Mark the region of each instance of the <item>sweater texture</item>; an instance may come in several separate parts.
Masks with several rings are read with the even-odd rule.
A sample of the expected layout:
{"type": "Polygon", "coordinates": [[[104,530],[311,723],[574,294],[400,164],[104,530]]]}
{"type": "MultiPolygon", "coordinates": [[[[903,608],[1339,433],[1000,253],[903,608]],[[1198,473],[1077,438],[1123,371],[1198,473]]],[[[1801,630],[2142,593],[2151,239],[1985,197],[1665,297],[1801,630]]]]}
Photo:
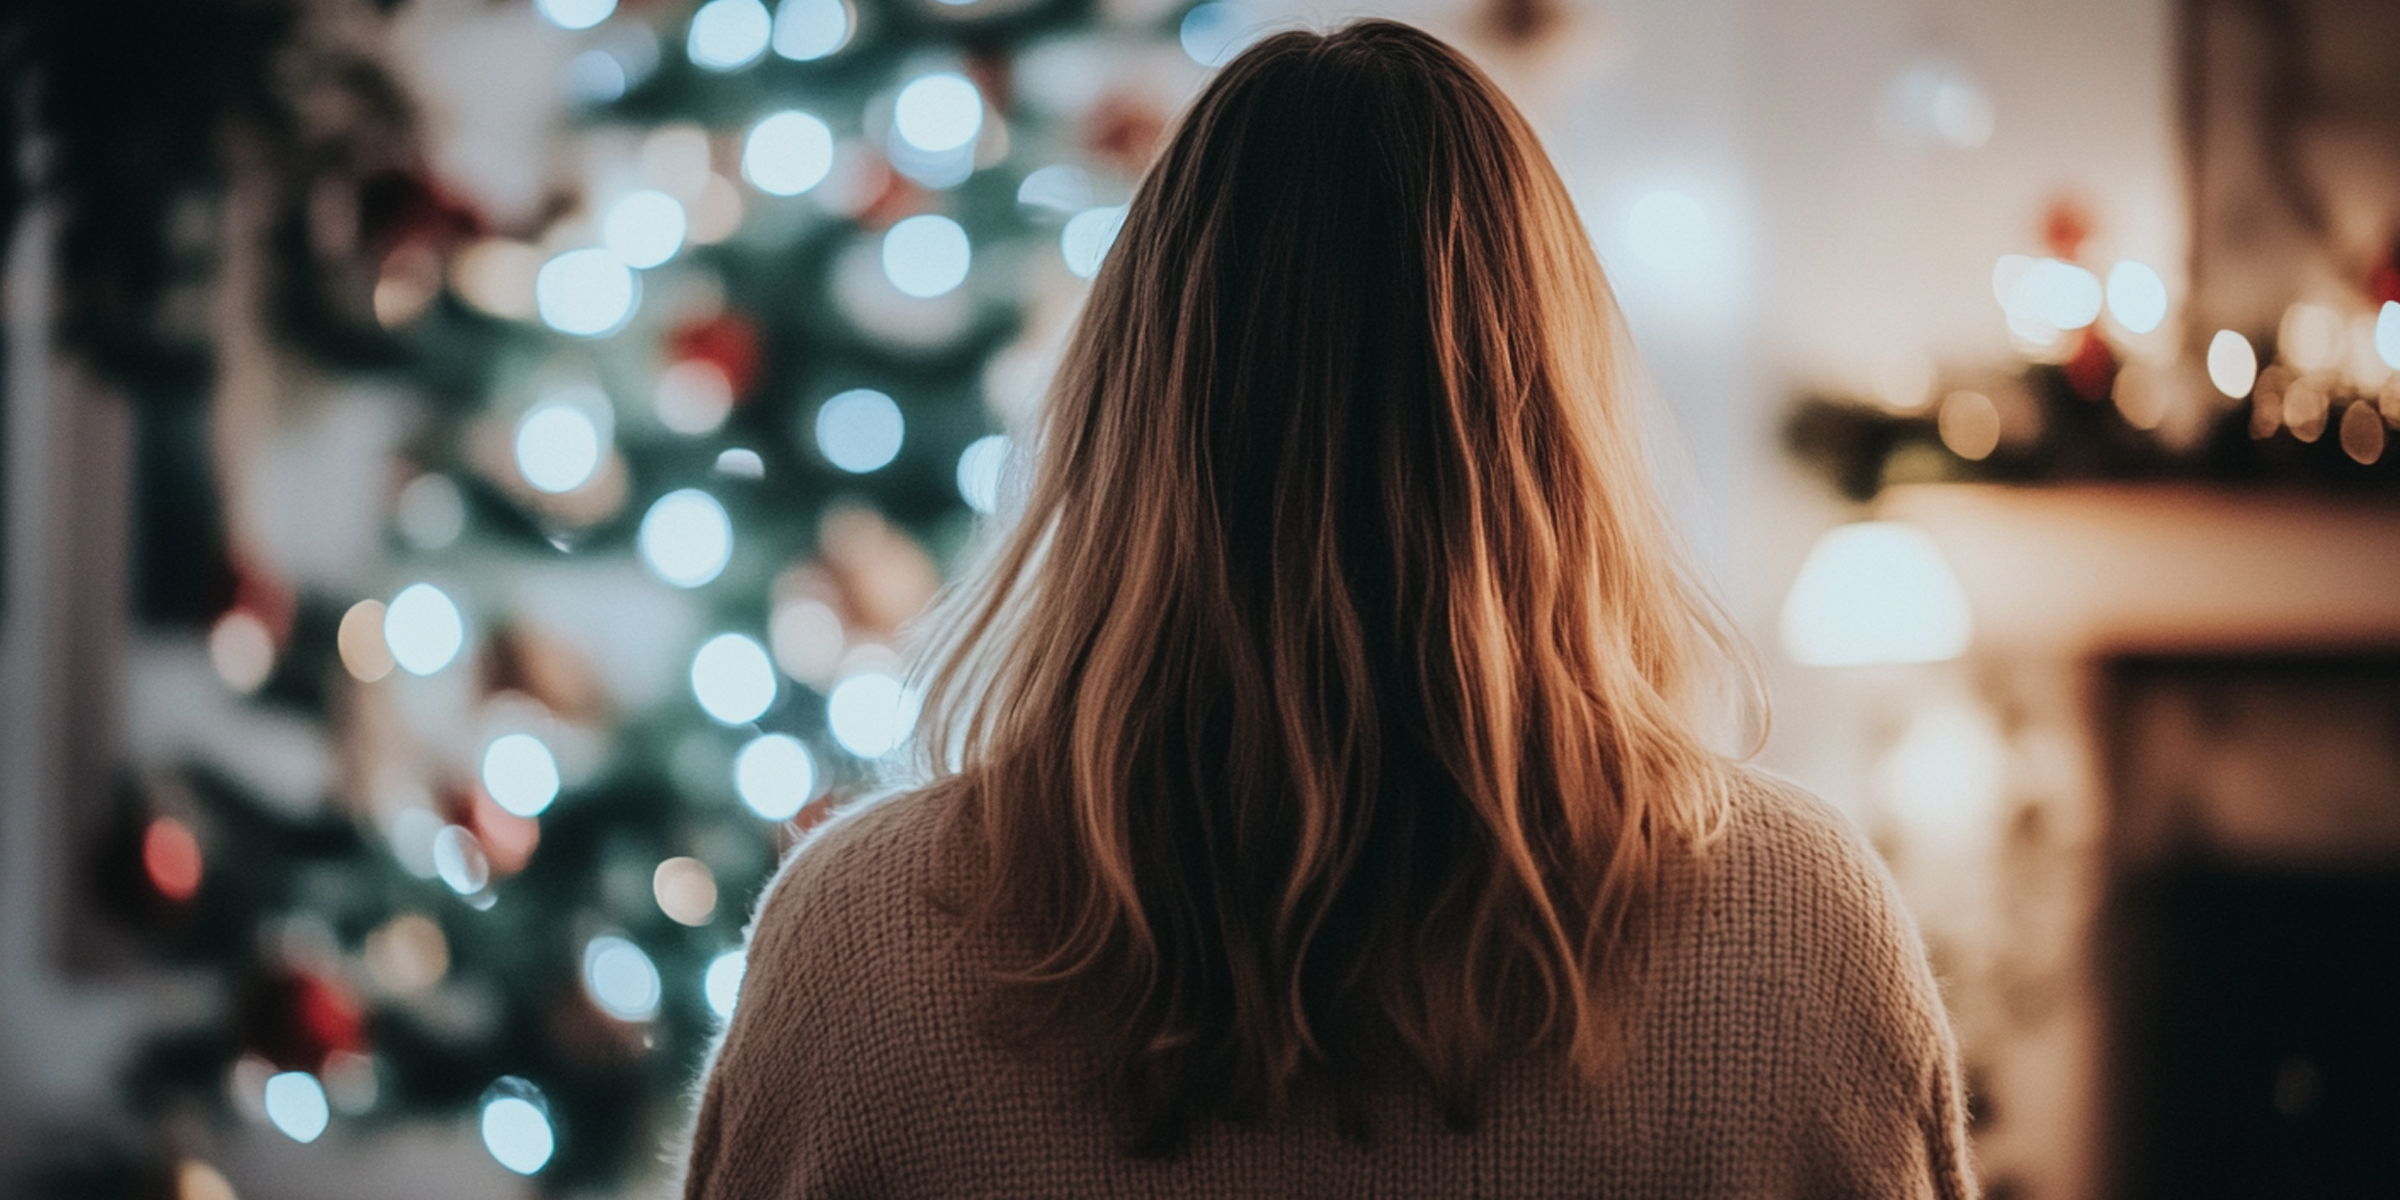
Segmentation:
{"type": "Polygon", "coordinates": [[[1748,773],[1727,834],[1700,858],[1670,857],[1655,907],[1649,992],[1634,1008],[1622,1064],[1594,1084],[1562,1064],[1530,1059],[1502,1067],[1472,1133],[1446,1127],[1430,1094],[1398,1089],[1368,1099],[1375,1137],[1367,1145],[1339,1137],[1329,1116],[1200,1125],[1187,1152],[1165,1160],[1128,1157],[1070,1061],[1009,1048],[988,1033],[984,1014],[997,950],[960,938],[959,921],[929,899],[971,866],[947,836],[946,800],[909,794],[876,803],[832,822],[793,853],[757,913],[742,996],[707,1076],[685,1170],[686,1200],[1026,1197],[1972,1197],[1954,1046],[1921,942],[1885,871],[1842,816],[1793,784],[1748,773]]]}

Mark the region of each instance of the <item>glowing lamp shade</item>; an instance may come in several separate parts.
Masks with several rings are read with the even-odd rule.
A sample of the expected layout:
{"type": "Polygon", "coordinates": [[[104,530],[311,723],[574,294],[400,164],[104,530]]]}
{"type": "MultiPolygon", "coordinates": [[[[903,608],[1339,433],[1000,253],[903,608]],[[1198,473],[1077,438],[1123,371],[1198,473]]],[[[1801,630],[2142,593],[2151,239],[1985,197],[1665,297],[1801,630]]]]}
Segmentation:
{"type": "Polygon", "coordinates": [[[604,1012],[626,1022],[647,1020],[656,1014],[661,996],[661,979],[654,963],[639,947],[623,937],[603,934],[587,943],[583,960],[583,981],[588,995],[604,1012]]]}
{"type": "Polygon", "coordinates": [[[956,467],[956,485],[963,500],[974,512],[989,514],[997,511],[1003,472],[1010,449],[1009,438],[995,434],[976,439],[961,454],[956,467]]]}
{"type": "Polygon", "coordinates": [[[2247,339],[2237,332],[2228,329],[2218,331],[2211,340],[2206,357],[2207,372],[2212,384],[2225,396],[2235,399],[2246,398],[2257,380],[2258,363],[2255,350],[2247,339]]]}
{"type": "Polygon", "coordinates": [[[915,149],[936,154],[957,150],[973,142],[982,128],[983,110],[981,95],[972,83],[957,73],[943,72],[920,76],[903,87],[894,104],[894,128],[903,141],[915,149]]]}
{"type": "Polygon", "coordinates": [[[762,819],[784,822],[797,814],[816,793],[816,768],[812,757],[803,743],[785,734],[766,734],[752,740],[737,754],[734,764],[735,790],[745,805],[762,819]]]}
{"type": "Polygon", "coordinates": [[[839,681],[827,697],[827,721],[833,736],[842,747],[858,757],[873,759],[891,752],[907,739],[916,721],[916,705],[899,679],[883,672],[865,672],[839,681]]]}
{"type": "Polygon", "coordinates": [[[819,117],[797,110],[787,110],[764,117],[745,138],[742,167],[745,178],[761,190],[777,196],[797,196],[814,188],[828,176],[834,162],[834,140],[830,128],[819,117]]]}
{"type": "Polygon", "coordinates": [[[2117,263],[2110,271],[2106,285],[2106,300],[2108,311],[2117,322],[2129,331],[2139,334],[2153,332],[2163,321],[2169,308],[2165,285],[2155,270],[2137,261],[2128,260],[2117,263]]]}
{"type": "Polygon", "coordinates": [[[266,1079],[263,1098],[266,1115],[275,1128],[297,1142],[305,1144],[315,1141],[328,1128],[330,1112],[326,1094],[318,1079],[306,1072],[286,1071],[266,1079]]]}
{"type": "Polygon", "coordinates": [[[480,1134],[489,1154],[503,1166],[514,1173],[530,1176],[546,1166],[554,1154],[556,1139],[544,1097],[532,1084],[519,1078],[507,1076],[493,1085],[484,1096],[479,1120],[480,1134]]]}
{"type": "Polygon", "coordinates": [[[653,573],[670,585],[695,589],[717,578],[730,560],[733,542],[732,527],[723,507],[710,495],[696,489],[681,489],[660,497],[645,514],[637,538],[640,554],[653,573]]]}
{"type": "Polygon", "coordinates": [[[1079,278],[1090,279],[1096,275],[1121,228],[1128,211],[1124,205],[1087,208],[1068,220],[1061,233],[1060,245],[1062,256],[1070,272],[1079,278]]]}
{"type": "Polygon", "coordinates": [[[851,38],[853,23],[852,11],[845,0],[782,0],[774,14],[770,46],[778,56],[797,61],[809,61],[825,57],[841,49],[851,38]]]}
{"type": "Polygon", "coordinates": [[[902,219],[887,231],[881,244],[881,264],[885,275],[895,289],[912,298],[927,299],[946,294],[963,284],[971,266],[972,248],[966,232],[957,222],[941,215],[925,214],[902,219]]]}
{"type": "Polygon", "coordinates": [[[761,0],[712,0],[695,11],[688,30],[686,50],[693,64],[712,71],[731,71],[750,63],[766,52],[771,41],[773,20],[761,0]]]}
{"type": "Polygon", "coordinates": [[[2379,359],[2386,365],[2400,371],[2400,302],[2387,301],[2381,306],[2374,327],[2374,345],[2379,359]]]}
{"type": "Polygon", "coordinates": [[[717,720],[728,725],[744,724],[757,719],[774,703],[777,687],[773,664],[764,646],[744,635],[729,632],[710,639],[695,653],[690,672],[691,687],[701,707],[717,720]]]}
{"type": "Polygon", "coordinates": [[[1938,547],[1923,531],[1902,523],[1877,521],[1852,524],[1831,529],[1812,547],[1786,600],[1781,617],[1781,635],[1789,657],[1806,666],[1842,666],[1943,661],[1961,656],[1972,638],[1968,603],[1938,547]]]}
{"type": "Polygon", "coordinates": [[[602,444],[600,431],[590,416],[575,406],[564,404],[546,404],[530,410],[517,426],[514,449],[517,466],[525,481],[539,491],[556,494],[575,490],[590,479],[601,462],[602,444]]]}
{"type": "Polygon", "coordinates": [[[1180,44],[1190,58],[1204,67],[1218,67],[1231,60],[1255,38],[1254,25],[1238,6],[1232,3],[1212,2],[1199,5],[1186,14],[1178,29],[1180,44]]]}
{"type": "Polygon", "coordinates": [[[538,738],[524,733],[510,733],[494,739],[487,747],[481,763],[481,778],[488,795],[505,810],[520,817],[535,817],[548,808],[558,795],[561,783],[556,761],[547,746],[538,738]]]}
{"type": "Polygon", "coordinates": [[[464,644],[464,624],[458,608],[444,592],[430,584],[418,583],[405,588],[386,606],[382,633],[397,665],[411,674],[425,677],[441,670],[456,658],[464,644]]]}
{"type": "Polygon", "coordinates": [[[657,190],[642,190],[626,195],[609,208],[602,225],[603,247],[618,255],[628,266],[645,269],[655,267],[669,261],[682,247],[690,225],[683,205],[671,196],[657,190]]]}
{"type": "Polygon", "coordinates": [[[831,464],[850,473],[866,473],[880,469],[895,460],[905,437],[905,421],[897,404],[883,392],[862,388],[842,392],[827,400],[817,412],[814,429],[818,449],[831,464]]]}
{"type": "Polygon", "coordinates": [[[733,1014],[746,971],[746,950],[734,949],[718,954],[710,963],[705,972],[703,985],[706,998],[711,1010],[720,1020],[729,1019],[733,1014]]]}
{"type": "Polygon", "coordinates": [[[569,30],[579,30],[592,27],[612,15],[616,7],[616,0],[535,0],[535,9],[544,19],[561,28],[569,30]]]}
{"type": "Polygon", "coordinates": [[[615,332],[629,319],[638,303],[640,286],[632,268],[615,252],[602,248],[570,250],[545,262],[535,280],[536,308],[542,322],[561,333],[597,338],[615,332]]]}

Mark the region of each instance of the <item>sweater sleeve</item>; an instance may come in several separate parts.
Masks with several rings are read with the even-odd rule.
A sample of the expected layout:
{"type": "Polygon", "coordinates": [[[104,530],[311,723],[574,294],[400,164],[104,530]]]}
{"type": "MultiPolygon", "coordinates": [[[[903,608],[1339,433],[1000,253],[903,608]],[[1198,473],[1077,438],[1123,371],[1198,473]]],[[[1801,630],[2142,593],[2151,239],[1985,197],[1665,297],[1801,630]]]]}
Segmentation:
{"type": "Polygon", "coordinates": [[[1798,865],[1823,883],[1803,920],[1815,926],[1804,944],[1818,947],[1823,959],[1806,965],[1814,1031],[1808,1053],[1818,1067],[1798,1130],[1807,1183],[1802,1192],[1813,1197],[1970,1200],[1978,1194],[1969,1159],[1955,1043],[1921,938],[1886,868],[1842,816],[1804,792],[1799,798],[1798,865]]]}

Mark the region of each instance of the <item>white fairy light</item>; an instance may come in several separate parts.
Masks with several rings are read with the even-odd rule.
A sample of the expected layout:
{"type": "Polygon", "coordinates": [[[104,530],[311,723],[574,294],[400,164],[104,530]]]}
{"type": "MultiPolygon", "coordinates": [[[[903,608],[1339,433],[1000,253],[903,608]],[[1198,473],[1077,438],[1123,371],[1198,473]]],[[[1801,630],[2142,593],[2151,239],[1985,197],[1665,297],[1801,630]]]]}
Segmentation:
{"type": "Polygon", "coordinates": [[[894,128],[904,142],[917,150],[937,154],[957,150],[974,142],[983,124],[983,99],[974,84],[961,75],[950,72],[938,72],[918,77],[903,87],[894,104],[894,128]]]}
{"type": "Polygon", "coordinates": [[[425,676],[438,672],[456,658],[464,643],[464,623],[457,607],[443,591],[428,583],[416,583],[400,591],[385,609],[383,634],[396,662],[412,675],[425,676]]]}
{"type": "Polygon", "coordinates": [[[734,766],[735,788],[743,803],[761,818],[772,821],[790,820],[816,794],[816,769],[812,757],[803,743],[786,734],[765,734],[750,741],[736,756],[734,766]]]}
{"type": "Polygon", "coordinates": [[[763,715],[776,699],[777,685],[772,662],[763,646],[753,639],[738,633],[725,633],[711,639],[696,652],[690,668],[690,685],[699,704],[715,719],[727,725],[744,725],[763,715]]]}
{"type": "Polygon", "coordinates": [[[1128,211],[1125,205],[1088,208],[1068,220],[1061,232],[1060,245],[1062,255],[1070,272],[1080,278],[1089,279],[1095,276],[1121,230],[1128,211]]]}
{"type": "Polygon", "coordinates": [[[610,207],[602,224],[602,244],[632,267],[644,269],[656,267],[670,260],[683,246],[689,226],[686,210],[675,198],[661,191],[644,189],[627,194],[610,207]]]}
{"type": "Polygon", "coordinates": [[[552,403],[534,407],[517,425],[514,446],[515,459],[522,478],[537,490],[554,494],[572,491],[590,480],[603,458],[601,432],[589,414],[572,404],[552,403]]]}
{"type": "Polygon", "coordinates": [[[680,489],[659,498],[645,514],[636,540],[644,561],[661,580],[680,588],[696,588],[716,579],[730,560],[734,540],[730,520],[721,505],[712,496],[696,489],[680,489]]]}
{"type": "Polygon", "coordinates": [[[829,175],[835,158],[834,137],[824,120],[800,110],[784,110],[760,119],[745,139],[742,161],[743,176],[761,190],[777,196],[795,196],[813,189],[829,175]]]}
{"type": "Polygon", "coordinates": [[[480,773],[486,791],[501,808],[517,816],[531,818],[545,811],[558,795],[561,783],[557,762],[548,747],[539,738],[527,733],[510,733],[494,739],[485,750],[480,773]]]}
{"type": "Polygon", "coordinates": [[[536,308],[543,322],[559,332],[586,337],[599,337],[615,332],[630,318],[639,301],[639,282],[631,267],[613,251],[602,248],[586,248],[563,252],[544,263],[535,280],[536,308]]]}
{"type": "Polygon", "coordinates": [[[299,1071],[285,1071],[269,1077],[264,1083],[263,1109],[274,1127],[296,1142],[306,1144],[314,1141],[323,1134],[329,1123],[330,1111],[325,1091],[314,1075],[299,1071]]]}
{"type": "Polygon", "coordinates": [[[886,232],[881,245],[881,262],[885,275],[896,289],[912,298],[927,299],[946,294],[962,284],[971,268],[972,248],[966,231],[955,220],[936,214],[922,214],[897,222],[886,232]]]}
{"type": "Polygon", "coordinates": [[[810,61],[831,55],[848,43],[853,31],[854,17],[847,0],[782,0],[774,14],[770,47],[781,57],[797,61],[810,61]]]}
{"type": "Polygon", "coordinates": [[[583,959],[583,980],[588,994],[601,1009],[617,1019],[628,1021],[648,1020],[656,1014],[661,996],[661,979],[652,959],[631,941],[616,935],[601,935],[587,943],[583,959]]]}
{"type": "Polygon", "coordinates": [[[820,407],[813,427],[820,452],[834,465],[853,474],[872,472],[894,461],[905,438],[905,421],[900,409],[890,396],[872,389],[859,388],[838,393],[820,407]]]}
{"type": "Polygon", "coordinates": [[[687,37],[687,55],[693,63],[707,70],[725,72],[745,66],[766,52],[772,36],[773,20],[761,0],[711,0],[693,13],[687,37]]]}

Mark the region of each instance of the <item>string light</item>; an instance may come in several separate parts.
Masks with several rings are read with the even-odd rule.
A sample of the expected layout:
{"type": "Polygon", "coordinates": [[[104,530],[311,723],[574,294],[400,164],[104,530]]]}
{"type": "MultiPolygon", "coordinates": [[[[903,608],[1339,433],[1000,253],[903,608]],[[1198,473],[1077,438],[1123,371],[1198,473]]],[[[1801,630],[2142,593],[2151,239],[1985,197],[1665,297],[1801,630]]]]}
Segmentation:
{"type": "Polygon", "coordinates": [[[827,697],[827,722],[836,741],[852,754],[868,759],[879,758],[901,745],[912,731],[916,718],[916,705],[899,679],[883,672],[869,670],[840,681],[827,697]]]}
{"type": "Polygon", "coordinates": [[[820,408],[813,424],[818,448],[827,461],[847,472],[862,474],[880,469],[895,459],[905,438],[904,415],[891,397],[877,390],[860,388],[844,391],[827,400],[820,408]]]}
{"type": "Polygon", "coordinates": [[[306,1144],[314,1141],[324,1133],[329,1123],[330,1111],[325,1091],[319,1081],[310,1073],[285,1070],[266,1079],[263,1096],[264,1109],[271,1124],[295,1142],[306,1144]]]}
{"type": "Polygon", "coordinates": [[[741,986],[746,973],[746,950],[737,948],[720,953],[712,959],[704,974],[704,993],[711,1010],[720,1021],[730,1019],[735,1010],[741,986]]]}
{"type": "Polygon", "coordinates": [[[1004,435],[993,434],[977,439],[963,450],[958,460],[955,476],[957,488],[963,500],[974,511],[988,515],[997,511],[1003,471],[1010,449],[1009,439],[1004,435]]]}
{"type": "Polygon", "coordinates": [[[387,607],[377,599],[360,600],[346,611],[337,629],[337,652],[346,671],[355,679],[364,683],[376,682],[388,675],[396,666],[396,661],[383,634],[387,607]]]}
{"type": "Polygon", "coordinates": [[[691,688],[701,707],[715,719],[727,725],[747,724],[764,714],[776,698],[777,687],[773,667],[767,652],[757,641],[739,633],[725,633],[708,640],[694,656],[690,671],[691,688]]]}
{"type": "Polygon", "coordinates": [[[823,120],[805,111],[788,110],[774,113],[758,122],[745,139],[742,166],[744,177],[761,190],[777,196],[795,196],[812,190],[830,175],[836,151],[832,132],[823,120]]]}
{"type": "Polygon", "coordinates": [[[590,28],[607,19],[615,10],[617,0],[535,0],[536,11],[546,20],[562,29],[579,30],[590,28]]]}
{"type": "Polygon", "coordinates": [[[1198,5],[1185,15],[1178,28],[1179,42],[1189,57],[1202,66],[1212,68],[1224,65],[1249,45],[1257,36],[1253,23],[1234,3],[1212,2],[1198,5]]]}
{"type": "Polygon", "coordinates": [[[696,489],[680,489],[659,498],[645,514],[636,542],[645,562],[657,577],[678,588],[696,588],[715,580],[730,561],[733,542],[732,526],[722,506],[710,495],[696,489]]]}
{"type": "Polygon", "coordinates": [[[386,608],[382,633],[397,665],[413,675],[427,676],[439,671],[454,660],[464,645],[464,624],[457,607],[443,591],[428,583],[415,583],[399,592],[386,608]]]}
{"type": "Polygon", "coordinates": [[[697,436],[713,432],[725,422],[735,402],[730,380],[721,368],[705,360],[689,359],[671,365],[661,372],[653,393],[654,411],[661,424],[676,433],[697,436]]]}
{"type": "Polygon", "coordinates": [[[639,283],[632,269],[620,256],[605,248],[586,248],[564,252],[543,264],[535,280],[536,308],[543,322],[559,332],[586,337],[603,337],[623,327],[639,303],[639,283]]]}
{"type": "Polygon", "coordinates": [[[548,1164],[554,1154],[556,1139],[545,1099],[537,1087],[519,1077],[504,1077],[484,1093],[478,1128],[488,1152],[505,1168],[520,1175],[531,1176],[548,1164]]]}
{"type": "Polygon", "coordinates": [[[154,817],[145,827],[141,844],[141,862],[152,887],[164,898],[173,903],[187,902],[197,895],[203,878],[203,855],[198,839],[186,824],[170,816],[154,817]]]}
{"type": "Polygon", "coordinates": [[[588,995],[604,1012],[623,1021],[646,1021],[656,1014],[661,995],[660,975],[650,957],[631,941],[616,935],[601,935],[587,943],[583,960],[583,979],[588,995]]]}
{"type": "Polygon", "coordinates": [[[903,87],[894,104],[894,130],[910,147],[932,154],[942,154],[970,145],[982,129],[983,107],[979,91],[965,77],[948,71],[919,76],[903,87]]]}
{"type": "Polygon", "coordinates": [[[705,864],[693,857],[679,856],[663,860],[653,872],[653,896],[661,911],[676,923],[691,927],[705,926],[714,914],[718,900],[718,888],[713,874],[705,864]]]}
{"type": "Polygon", "coordinates": [[[2400,302],[2386,301],[2381,307],[2376,318],[2374,328],[2374,343],[2378,356],[2385,365],[2395,370],[2400,370],[2400,302]]]}
{"type": "Polygon", "coordinates": [[[828,56],[840,50],[850,39],[854,25],[853,11],[845,0],[782,0],[775,12],[771,40],[772,50],[781,57],[797,61],[810,61],[828,56]]]}
{"type": "Polygon", "coordinates": [[[489,862],[479,841],[471,831],[456,825],[445,825],[433,836],[432,857],[436,876],[457,895],[472,896],[482,892],[490,880],[489,862]]]}
{"type": "Polygon", "coordinates": [[[820,689],[832,680],[845,647],[846,635],[840,617],[831,606],[815,599],[800,599],[777,605],[769,621],[770,644],[777,664],[794,679],[820,689]]]}
{"type": "Polygon", "coordinates": [[[964,229],[956,221],[938,214],[921,214],[895,223],[885,234],[881,247],[881,263],[887,279],[903,294],[918,299],[928,299],[948,293],[963,283],[970,269],[972,257],[971,243],[964,229]]]}
{"type": "Polygon", "coordinates": [[[520,817],[536,817],[550,806],[560,791],[561,781],[557,763],[549,748],[537,737],[524,733],[510,733],[494,739],[486,748],[481,764],[481,778],[486,791],[503,810],[520,817]]]}
{"type": "Polygon", "coordinates": [[[246,609],[236,608],[225,613],[212,625],[207,642],[208,657],[219,678],[234,692],[246,694],[256,691],[272,673],[275,660],[275,648],[272,637],[264,622],[246,609]]]}
{"type": "Polygon", "coordinates": [[[767,52],[772,34],[773,20],[761,0],[710,0],[694,13],[688,30],[687,55],[694,64],[710,71],[725,72],[743,67],[767,52]]]}
{"type": "Polygon", "coordinates": [[[2255,350],[2246,338],[2233,330],[2218,330],[2209,344],[2206,358],[2207,372],[2212,384],[2228,398],[2241,399],[2249,395],[2257,380],[2258,362],[2255,350]]]}
{"type": "Polygon", "coordinates": [[[1089,279],[1095,276],[1121,230],[1128,211],[1127,206],[1106,206],[1085,209],[1068,220],[1061,233],[1060,249],[1068,270],[1078,278],[1089,279]]]}
{"type": "Polygon", "coordinates": [[[588,482],[597,470],[602,458],[602,434],[590,415],[571,403],[546,403],[531,410],[519,421],[513,447],[520,475],[536,490],[553,494],[569,492],[588,482]]]}
{"type": "Polygon", "coordinates": [[[2112,266],[2106,282],[2106,303],[2110,315],[2128,331],[2137,334],[2147,334],[2158,328],[2165,318],[2169,302],[2164,282],[2154,269],[2138,261],[2126,260],[2112,266]]]}
{"type": "Polygon", "coordinates": [[[610,207],[602,225],[602,244],[630,266],[646,270],[666,263],[682,248],[689,225],[684,207],[672,196],[657,190],[639,190],[623,197],[610,207]]]}
{"type": "Polygon", "coordinates": [[[1089,174],[1081,168],[1067,164],[1054,164],[1034,170],[1021,182],[1017,194],[1018,204],[1065,214],[1078,213],[1093,206],[1093,187],[1089,174]]]}
{"type": "Polygon", "coordinates": [[[816,793],[816,768],[812,757],[803,743],[785,734],[766,734],[751,740],[736,756],[734,766],[735,790],[745,805],[764,820],[785,821],[794,817],[816,793]]]}

